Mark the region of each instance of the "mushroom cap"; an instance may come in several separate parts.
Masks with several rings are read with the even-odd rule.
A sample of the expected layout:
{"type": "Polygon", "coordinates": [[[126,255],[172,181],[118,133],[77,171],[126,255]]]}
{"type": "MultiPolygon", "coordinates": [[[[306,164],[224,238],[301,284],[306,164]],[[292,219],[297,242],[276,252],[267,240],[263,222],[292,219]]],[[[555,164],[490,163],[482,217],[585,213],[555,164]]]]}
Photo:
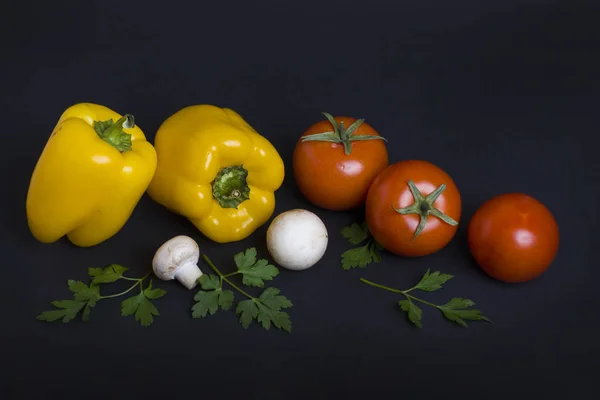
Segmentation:
{"type": "Polygon", "coordinates": [[[192,263],[195,265],[198,263],[200,253],[198,244],[190,237],[183,235],[179,235],[165,242],[155,253],[152,264],[155,275],[162,280],[169,280],[174,279],[174,276],[178,269],[185,265],[192,263]]]}
{"type": "Polygon", "coordinates": [[[279,214],[271,223],[267,231],[267,248],[275,263],[284,268],[298,271],[307,269],[318,263],[325,253],[328,245],[328,231],[322,220],[313,212],[303,209],[293,209],[279,214]]]}

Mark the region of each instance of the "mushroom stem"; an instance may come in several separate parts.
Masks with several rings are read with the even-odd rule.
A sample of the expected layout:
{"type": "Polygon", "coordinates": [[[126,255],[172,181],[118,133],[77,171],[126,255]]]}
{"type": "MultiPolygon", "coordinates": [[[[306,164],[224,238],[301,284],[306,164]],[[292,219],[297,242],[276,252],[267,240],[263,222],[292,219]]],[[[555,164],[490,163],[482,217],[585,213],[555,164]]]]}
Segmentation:
{"type": "Polygon", "coordinates": [[[193,288],[197,285],[199,279],[203,274],[202,272],[196,264],[196,263],[190,261],[184,264],[178,269],[174,275],[175,278],[189,290],[193,288]]]}
{"type": "Polygon", "coordinates": [[[165,280],[171,280],[175,279],[189,290],[193,288],[198,284],[198,280],[203,274],[198,266],[198,262],[200,253],[198,245],[191,237],[183,235],[179,235],[165,242],[156,252],[152,262],[154,274],[160,279],[165,280]]]}

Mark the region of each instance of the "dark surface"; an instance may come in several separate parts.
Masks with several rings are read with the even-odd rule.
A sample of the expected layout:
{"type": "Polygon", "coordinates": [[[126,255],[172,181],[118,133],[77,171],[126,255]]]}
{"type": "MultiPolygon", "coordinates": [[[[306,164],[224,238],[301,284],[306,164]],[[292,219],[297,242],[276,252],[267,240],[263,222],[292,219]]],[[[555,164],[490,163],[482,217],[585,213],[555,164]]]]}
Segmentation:
{"type": "Polygon", "coordinates": [[[598,163],[594,143],[598,136],[600,13],[599,3],[534,1],[355,1],[304,1],[283,6],[281,1],[237,2],[120,2],[107,0],[78,2],[2,3],[0,30],[3,52],[0,74],[4,182],[2,240],[5,256],[2,261],[1,398],[118,398],[240,396],[247,398],[340,398],[344,396],[426,398],[460,395],[464,398],[589,398],[598,372],[600,326],[595,288],[598,277],[597,249],[598,163]],[[219,246],[206,240],[184,219],[174,215],[144,196],[125,228],[111,240],[92,248],[78,249],[64,240],[48,246],[35,241],[27,229],[24,200],[31,172],[48,136],[64,108],[79,101],[94,101],[123,113],[132,113],[151,141],[162,120],[189,104],[209,103],[233,108],[276,146],[287,165],[287,178],[277,194],[276,214],[297,207],[316,211],[332,234],[327,253],[318,265],[299,274],[283,270],[273,283],[296,304],[291,310],[293,334],[253,326],[245,332],[232,312],[222,312],[202,321],[189,317],[193,294],[174,282],[159,284],[169,293],[156,303],[162,314],[151,328],[144,329],[131,317],[119,317],[119,300],[98,303],[89,323],[49,324],[34,320],[53,300],[68,297],[66,279],[86,279],[86,269],[116,262],[130,267],[132,275],[144,275],[158,246],[173,235],[191,234],[217,265],[228,271],[234,253],[254,245],[264,257],[266,225],[242,242],[219,246]],[[348,246],[338,232],[344,226],[360,219],[360,211],[336,213],[315,209],[299,195],[289,168],[294,144],[304,129],[321,118],[321,111],[364,118],[389,140],[390,161],[423,158],[445,169],[455,179],[464,200],[462,224],[454,241],[437,254],[413,261],[385,254],[382,263],[363,270],[342,271],[338,257],[348,246]],[[484,275],[471,260],[465,241],[467,224],[475,209],[491,196],[510,191],[526,192],[542,201],[554,213],[561,230],[561,246],[554,264],[541,278],[523,285],[504,285],[484,275]],[[436,302],[459,296],[470,297],[495,323],[471,323],[467,330],[449,323],[435,310],[424,308],[423,330],[413,329],[397,306],[398,296],[359,283],[359,276],[405,289],[417,281],[428,267],[457,276],[441,291],[424,295],[436,302]]]}

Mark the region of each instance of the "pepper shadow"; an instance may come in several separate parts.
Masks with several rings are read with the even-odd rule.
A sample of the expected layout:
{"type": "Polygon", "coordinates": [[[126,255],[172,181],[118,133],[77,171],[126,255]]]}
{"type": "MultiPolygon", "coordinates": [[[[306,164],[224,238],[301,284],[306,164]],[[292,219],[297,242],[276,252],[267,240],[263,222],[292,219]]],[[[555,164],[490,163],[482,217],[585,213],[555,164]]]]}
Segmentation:
{"type": "Polygon", "coordinates": [[[26,212],[26,199],[31,177],[38,159],[42,152],[48,138],[52,131],[54,121],[47,123],[33,115],[26,115],[12,114],[8,117],[7,126],[22,126],[24,130],[8,137],[8,143],[2,146],[0,160],[2,158],[4,175],[4,194],[1,198],[2,209],[1,234],[4,243],[15,241],[19,242],[35,240],[29,231],[26,212]],[[33,134],[30,132],[47,132],[46,136],[39,134],[33,134]],[[16,120],[11,123],[11,119],[16,120]]]}

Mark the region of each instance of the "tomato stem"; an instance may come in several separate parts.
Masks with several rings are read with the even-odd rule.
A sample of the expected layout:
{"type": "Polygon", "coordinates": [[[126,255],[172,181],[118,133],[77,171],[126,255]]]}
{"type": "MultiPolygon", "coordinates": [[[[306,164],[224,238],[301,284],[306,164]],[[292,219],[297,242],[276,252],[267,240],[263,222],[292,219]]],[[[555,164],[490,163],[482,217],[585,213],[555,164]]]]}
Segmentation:
{"type": "Polygon", "coordinates": [[[459,223],[433,206],[433,205],[438,198],[446,188],[446,184],[442,184],[428,195],[425,198],[411,179],[407,183],[415,201],[412,205],[399,209],[392,205],[393,209],[400,214],[405,215],[412,214],[416,214],[420,216],[420,221],[413,235],[413,239],[417,237],[424,229],[429,215],[432,215],[440,219],[451,226],[457,226],[459,223]]]}
{"type": "Polygon", "coordinates": [[[358,119],[347,128],[345,128],[342,120],[339,124],[331,114],[324,112],[322,114],[327,118],[332,125],[334,130],[326,132],[313,134],[302,137],[301,142],[314,141],[322,141],[336,143],[342,143],[344,147],[344,151],[346,155],[351,154],[353,141],[378,140],[388,141],[384,137],[377,135],[354,135],[354,133],[364,121],[364,119],[358,119]]]}

